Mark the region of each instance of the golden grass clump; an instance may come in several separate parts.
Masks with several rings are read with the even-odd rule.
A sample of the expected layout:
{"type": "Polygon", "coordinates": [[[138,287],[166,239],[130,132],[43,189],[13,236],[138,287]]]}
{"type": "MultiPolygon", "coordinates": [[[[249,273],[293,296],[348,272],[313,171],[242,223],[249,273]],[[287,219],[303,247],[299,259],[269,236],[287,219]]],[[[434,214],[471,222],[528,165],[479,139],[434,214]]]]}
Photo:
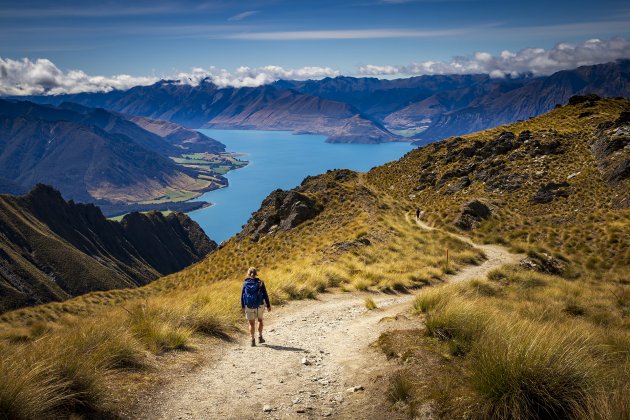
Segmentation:
{"type": "Polygon", "coordinates": [[[364,300],[364,305],[368,310],[372,310],[377,309],[377,306],[373,299],[370,297],[366,297],[364,300]]]}
{"type": "Polygon", "coordinates": [[[604,395],[607,391],[606,368],[591,355],[594,346],[588,334],[570,326],[544,325],[524,320],[494,320],[475,343],[469,359],[471,369],[470,384],[475,393],[475,405],[479,418],[498,419],[563,418],[586,419],[595,418],[607,412],[604,395]]]}
{"type": "MultiPolygon", "coordinates": [[[[491,272],[488,280],[480,279],[430,288],[419,293],[414,302],[415,312],[424,317],[425,329],[417,330],[417,339],[406,345],[403,340],[390,339],[385,350],[388,355],[406,355],[404,360],[423,363],[427,356],[414,356],[419,348],[440,354],[449,353],[431,371],[430,384],[424,383],[422,375],[411,379],[419,401],[437,403],[439,412],[446,416],[486,419],[520,419],[543,418],[600,419],[627,418],[630,414],[630,407],[624,398],[630,385],[627,374],[630,370],[630,325],[623,318],[625,285],[612,294],[608,285],[596,276],[584,275],[576,280],[538,273],[514,266],[505,266],[491,272]],[[431,385],[436,382],[452,383],[448,388],[431,385]],[[606,322],[602,323],[602,314],[607,314],[606,322]]],[[[407,370],[413,372],[415,367],[412,363],[407,370]]]]}

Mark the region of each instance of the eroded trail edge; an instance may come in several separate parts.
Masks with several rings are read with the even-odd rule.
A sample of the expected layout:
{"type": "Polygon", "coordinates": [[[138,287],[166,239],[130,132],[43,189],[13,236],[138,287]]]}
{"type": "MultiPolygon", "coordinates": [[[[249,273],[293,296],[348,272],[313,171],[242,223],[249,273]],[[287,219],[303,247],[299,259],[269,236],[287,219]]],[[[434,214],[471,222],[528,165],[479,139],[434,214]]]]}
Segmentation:
{"type": "MultiPolygon", "coordinates": [[[[228,343],[217,348],[208,349],[208,361],[191,372],[168,379],[164,388],[137,407],[134,417],[149,419],[254,418],[314,418],[325,417],[346,418],[361,417],[362,413],[353,411],[358,399],[365,398],[362,391],[376,385],[371,379],[388,363],[382,352],[370,346],[384,330],[395,326],[397,315],[408,311],[413,294],[394,295],[370,294],[379,308],[371,311],[365,309],[364,300],[368,294],[324,293],[314,300],[293,302],[267,315],[265,344],[250,348],[248,336],[239,337],[238,343],[228,343]]],[[[459,238],[486,252],[487,260],[478,266],[469,266],[447,279],[451,282],[483,277],[491,270],[505,264],[515,263],[524,256],[510,253],[502,246],[473,244],[468,238],[459,238]]],[[[419,228],[432,229],[418,221],[419,228]]]]}

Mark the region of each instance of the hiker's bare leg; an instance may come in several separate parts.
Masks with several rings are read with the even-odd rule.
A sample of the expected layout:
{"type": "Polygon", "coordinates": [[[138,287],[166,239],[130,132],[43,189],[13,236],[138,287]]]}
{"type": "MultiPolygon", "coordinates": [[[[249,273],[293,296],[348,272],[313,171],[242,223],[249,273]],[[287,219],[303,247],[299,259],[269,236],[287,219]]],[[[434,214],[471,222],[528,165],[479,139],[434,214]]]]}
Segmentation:
{"type": "Polygon", "coordinates": [[[253,340],[255,337],[255,324],[256,320],[254,319],[248,320],[249,322],[249,331],[253,340]]]}
{"type": "Polygon", "coordinates": [[[262,319],[258,319],[258,325],[259,337],[262,337],[263,327],[263,321],[262,319]]]}

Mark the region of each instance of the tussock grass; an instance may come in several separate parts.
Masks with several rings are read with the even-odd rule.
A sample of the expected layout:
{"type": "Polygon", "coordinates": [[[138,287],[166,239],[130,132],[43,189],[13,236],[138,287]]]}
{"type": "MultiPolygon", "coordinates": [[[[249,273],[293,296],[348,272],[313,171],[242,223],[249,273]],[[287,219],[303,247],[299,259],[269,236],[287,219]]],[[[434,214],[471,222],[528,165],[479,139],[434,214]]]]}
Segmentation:
{"type": "Polygon", "coordinates": [[[393,403],[406,402],[412,399],[413,395],[413,385],[408,377],[405,373],[401,371],[394,374],[390,379],[389,390],[388,388],[387,394],[389,401],[393,403]]]}
{"type": "Polygon", "coordinates": [[[69,396],[65,393],[67,383],[56,381],[51,374],[50,368],[44,360],[27,365],[15,354],[7,354],[3,352],[3,356],[0,360],[0,411],[5,418],[16,419],[52,418],[57,412],[58,407],[68,400],[69,396]]]}
{"type": "Polygon", "coordinates": [[[477,341],[470,357],[471,374],[469,383],[476,393],[478,418],[515,419],[546,418],[573,418],[580,419],[595,418],[605,413],[606,402],[603,397],[607,387],[603,366],[591,355],[593,344],[588,335],[581,331],[568,327],[561,328],[524,321],[509,321],[505,322],[495,321],[477,341]]]}
{"type": "Polygon", "coordinates": [[[377,309],[377,306],[373,299],[371,297],[367,297],[364,299],[364,303],[365,307],[369,310],[372,310],[377,309]]]}
{"type": "Polygon", "coordinates": [[[445,305],[448,301],[456,296],[457,289],[449,284],[444,286],[431,288],[423,290],[422,292],[418,294],[414,302],[414,307],[417,312],[422,313],[428,313],[439,307],[445,305]]]}
{"type": "Polygon", "coordinates": [[[425,323],[429,335],[444,341],[448,341],[450,353],[454,355],[463,355],[469,352],[473,343],[484,331],[487,327],[493,315],[490,310],[481,307],[473,301],[458,298],[454,298],[442,306],[436,311],[427,315],[425,323]]]}
{"type": "MultiPolygon", "coordinates": [[[[421,338],[405,347],[395,339],[389,341],[388,354],[403,355],[415,352],[418,346],[439,354],[446,352],[450,355],[431,373],[431,382],[449,382],[454,376],[459,378],[449,389],[424,383],[421,377],[415,378],[413,392],[423,401],[432,401],[440,406],[439,411],[448,417],[469,417],[483,419],[520,419],[543,418],[599,419],[627,418],[630,414],[630,408],[624,398],[630,385],[627,374],[630,370],[630,324],[623,319],[623,287],[615,294],[621,298],[612,299],[608,284],[586,274],[575,280],[532,272],[513,266],[504,266],[490,273],[488,280],[478,279],[463,283],[443,285],[424,290],[416,297],[414,305],[417,313],[425,317],[426,330],[417,331],[421,338]]],[[[404,360],[425,360],[421,357],[411,356],[404,360]]]]}

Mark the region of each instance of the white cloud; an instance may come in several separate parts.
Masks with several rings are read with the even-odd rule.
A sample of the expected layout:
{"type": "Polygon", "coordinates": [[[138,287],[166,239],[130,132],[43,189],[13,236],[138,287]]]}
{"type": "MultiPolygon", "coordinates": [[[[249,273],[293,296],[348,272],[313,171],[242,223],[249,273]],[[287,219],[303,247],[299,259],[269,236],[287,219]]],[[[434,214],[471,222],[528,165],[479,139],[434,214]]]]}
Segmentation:
{"type": "Polygon", "coordinates": [[[364,66],[359,67],[359,73],[366,76],[373,75],[394,75],[399,73],[399,69],[397,67],[386,65],[388,66],[380,66],[368,64],[364,66]]]}
{"type": "Polygon", "coordinates": [[[247,11],[234,15],[227,19],[229,21],[240,21],[246,18],[257,14],[261,12],[257,10],[253,10],[251,11],[247,11]]]}
{"type": "MultiPolygon", "coordinates": [[[[37,59],[33,61],[25,58],[20,60],[4,59],[0,57],[0,95],[16,96],[92,92],[106,92],[116,89],[124,90],[139,85],[150,85],[161,79],[157,77],[136,77],[128,75],[100,76],[91,76],[80,70],[63,71],[48,59],[37,59]]],[[[273,82],[279,79],[288,79],[303,80],[337,76],[341,73],[328,67],[306,67],[295,69],[288,69],[271,65],[257,68],[241,67],[232,72],[214,67],[204,68],[194,68],[189,72],[183,72],[173,76],[163,77],[167,79],[174,79],[186,84],[197,85],[204,79],[208,79],[220,87],[254,87],[273,82]]]]}
{"type": "Polygon", "coordinates": [[[382,66],[369,64],[358,68],[358,74],[374,76],[383,75],[407,75],[458,74],[489,74],[492,78],[529,73],[537,75],[547,75],[561,70],[608,62],[624,58],[630,58],[630,40],[619,38],[613,38],[608,40],[592,39],[579,43],[560,43],[551,49],[535,48],[527,48],[517,52],[503,51],[496,57],[486,52],[475,52],[472,57],[455,57],[449,61],[432,61],[416,62],[406,65],[398,66],[386,65],[382,66]]]}
{"type": "MultiPolygon", "coordinates": [[[[593,39],[576,44],[560,43],[551,49],[527,48],[517,52],[503,51],[495,56],[485,52],[478,52],[469,57],[456,57],[449,61],[424,61],[401,66],[368,64],[358,68],[358,74],[365,76],[399,76],[445,74],[488,74],[494,78],[530,73],[537,75],[550,74],[560,70],[613,61],[622,58],[630,58],[630,40],[614,38],[607,40],[593,39]]],[[[49,59],[4,59],[0,56],[0,95],[34,95],[91,92],[105,92],[117,89],[124,90],[139,85],[149,85],[161,79],[154,76],[137,77],[128,75],[98,76],[89,75],[80,70],[61,70],[49,59]]],[[[282,79],[304,80],[339,76],[340,72],[329,67],[307,67],[288,69],[278,66],[271,65],[260,67],[240,67],[233,71],[215,67],[199,68],[173,75],[165,75],[161,78],[177,80],[181,83],[196,85],[206,78],[220,87],[255,87],[282,79]]]]}
{"type": "Polygon", "coordinates": [[[0,57],[0,95],[30,95],[93,92],[106,92],[115,89],[126,89],[139,85],[146,85],[154,83],[159,79],[152,77],[138,77],[122,74],[109,77],[101,76],[90,76],[80,70],[72,70],[65,72],[59,69],[54,63],[47,59],[37,59],[33,61],[25,58],[21,60],[4,59],[0,57]]]}
{"type": "Polygon", "coordinates": [[[280,79],[305,80],[310,79],[317,79],[325,77],[334,77],[340,75],[340,72],[327,67],[306,67],[295,69],[285,69],[279,66],[268,65],[270,66],[257,67],[253,68],[243,66],[238,68],[233,72],[213,67],[206,69],[197,68],[193,69],[191,73],[181,73],[176,76],[178,80],[195,85],[207,78],[219,87],[253,87],[274,82],[280,79]]]}

